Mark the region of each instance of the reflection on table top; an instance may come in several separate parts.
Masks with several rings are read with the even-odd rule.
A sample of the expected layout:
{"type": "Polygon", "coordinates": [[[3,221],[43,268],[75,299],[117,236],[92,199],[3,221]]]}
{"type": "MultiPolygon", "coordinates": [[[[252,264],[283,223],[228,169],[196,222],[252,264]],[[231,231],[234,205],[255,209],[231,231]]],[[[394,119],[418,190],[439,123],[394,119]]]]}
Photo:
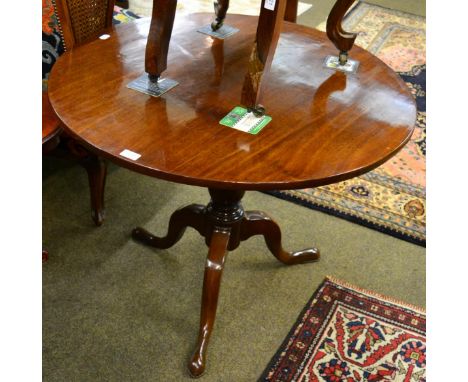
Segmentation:
{"type": "Polygon", "coordinates": [[[355,46],[349,56],[361,62],[357,75],[347,75],[322,67],[325,56],[338,53],[324,33],[295,24],[285,23],[270,73],[266,75],[264,106],[273,120],[256,136],[220,125],[219,121],[238,104],[257,25],[257,18],[252,16],[228,15],[226,23],[239,28],[240,32],[223,41],[195,32],[199,27],[209,23],[213,17],[209,13],[176,17],[169,53],[168,69],[163,75],[179,82],[178,86],[158,99],[128,88],[126,84],[144,73],[144,56],[149,20],[145,19],[117,27],[109,39],[95,41],[63,55],[54,66],[49,83],[49,96],[53,107],[72,135],[79,138],[102,155],[126,167],[145,174],[182,183],[228,189],[290,189],[316,186],[346,179],[370,170],[387,160],[407,142],[413,130],[416,114],[414,101],[404,82],[388,67],[373,55],[355,46]],[[134,161],[118,155],[126,148],[142,156],[134,161]]]}

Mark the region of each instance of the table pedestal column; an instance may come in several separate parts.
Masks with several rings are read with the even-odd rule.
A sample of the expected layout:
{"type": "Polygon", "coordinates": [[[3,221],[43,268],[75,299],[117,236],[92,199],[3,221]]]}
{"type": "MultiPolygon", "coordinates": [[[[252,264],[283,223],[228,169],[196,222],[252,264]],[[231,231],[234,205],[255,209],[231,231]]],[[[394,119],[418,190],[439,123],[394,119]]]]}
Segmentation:
{"type": "Polygon", "coordinates": [[[161,249],[169,248],[179,240],[188,226],[195,229],[204,237],[209,249],[205,267],[199,334],[196,347],[188,366],[190,373],[194,378],[202,375],[205,369],[208,343],[212,331],[216,313],[221,278],[227,252],[236,249],[241,242],[255,235],[263,235],[267,246],[272,254],[282,263],[289,265],[315,261],[319,259],[319,251],[314,248],[296,252],[288,252],[283,249],[281,243],[281,231],[277,223],[264,213],[259,211],[244,211],[241,201],[245,191],[229,190],[209,189],[211,200],[207,206],[192,204],[175,211],[170,218],[168,232],[165,237],[157,237],[142,228],[135,228],[132,233],[133,238],[146,244],[161,249]]]}

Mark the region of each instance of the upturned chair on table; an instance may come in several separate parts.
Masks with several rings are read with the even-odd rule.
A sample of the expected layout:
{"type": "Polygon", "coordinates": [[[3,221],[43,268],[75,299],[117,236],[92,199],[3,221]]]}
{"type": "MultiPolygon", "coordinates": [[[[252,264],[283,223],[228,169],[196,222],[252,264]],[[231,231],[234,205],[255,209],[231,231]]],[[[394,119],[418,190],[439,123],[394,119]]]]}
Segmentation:
{"type": "MultiPolygon", "coordinates": [[[[264,115],[265,109],[261,102],[262,98],[262,76],[269,71],[280,35],[283,21],[296,22],[297,18],[298,0],[262,0],[261,5],[256,37],[249,61],[241,96],[240,103],[258,115],[264,115]]],[[[152,81],[156,83],[167,67],[167,57],[177,4],[177,0],[153,0],[153,6],[150,30],[146,47],[145,62],[145,70],[152,81]]],[[[337,0],[327,19],[327,35],[339,51],[339,61],[342,66],[347,62],[348,52],[352,48],[357,34],[344,31],[341,24],[346,13],[351,7],[355,0],[337,0]]],[[[216,0],[214,4],[215,12],[215,18],[211,25],[213,31],[219,30],[223,26],[229,6],[229,0],[216,0]]]]}

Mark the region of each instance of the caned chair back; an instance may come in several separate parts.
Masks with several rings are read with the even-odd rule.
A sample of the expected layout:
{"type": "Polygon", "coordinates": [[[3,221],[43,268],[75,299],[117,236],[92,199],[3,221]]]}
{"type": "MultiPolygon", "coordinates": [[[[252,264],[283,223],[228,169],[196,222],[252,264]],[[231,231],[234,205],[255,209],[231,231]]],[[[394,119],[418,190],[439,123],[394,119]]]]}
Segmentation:
{"type": "Polygon", "coordinates": [[[80,45],[96,38],[110,30],[112,26],[112,19],[115,0],[55,0],[56,11],[59,21],[62,34],[64,39],[65,49],[69,50],[75,45],[80,45]]]}

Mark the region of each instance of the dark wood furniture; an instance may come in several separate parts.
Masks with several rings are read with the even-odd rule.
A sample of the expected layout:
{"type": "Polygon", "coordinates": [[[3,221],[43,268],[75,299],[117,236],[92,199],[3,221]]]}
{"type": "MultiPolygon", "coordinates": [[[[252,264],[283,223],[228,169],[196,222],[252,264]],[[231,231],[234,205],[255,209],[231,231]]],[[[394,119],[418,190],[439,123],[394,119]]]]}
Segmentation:
{"type": "Polygon", "coordinates": [[[241,31],[225,40],[217,40],[195,31],[212,20],[210,13],[177,17],[169,50],[166,75],[180,84],[158,99],[127,88],[127,84],[144,73],[146,37],[150,26],[148,18],[117,27],[108,40],[98,40],[67,53],[59,59],[50,80],[50,100],[68,133],[84,145],[122,166],[143,174],[176,182],[209,188],[211,199],[207,206],[193,204],[177,210],[171,217],[167,235],[159,239],[140,227],[133,230],[133,238],[158,248],[168,248],[180,239],[186,227],[193,227],[204,237],[209,249],[205,270],[199,335],[189,367],[192,376],[200,376],[205,369],[207,348],[215,317],[220,283],[226,254],[253,235],[263,235],[269,250],[281,263],[294,264],[317,260],[320,253],[315,249],[289,253],[282,248],[280,227],[267,215],[259,211],[244,211],[240,202],[245,191],[301,188],[321,186],[360,175],[382,164],[404,146],[412,134],[416,116],[415,103],[404,82],[387,66],[374,56],[358,47],[353,48],[353,56],[362,63],[357,74],[351,75],[323,68],[325,56],[336,53],[336,49],[324,33],[285,21],[270,71],[264,74],[263,102],[273,120],[256,136],[220,125],[219,121],[235,106],[240,104],[243,84],[256,35],[257,17],[230,15],[229,23],[241,31]],[[142,155],[136,160],[127,159],[120,154],[126,149],[142,155]]]}
{"type": "Polygon", "coordinates": [[[347,62],[348,53],[351,49],[358,34],[344,31],[342,27],[342,22],[345,15],[351,7],[355,0],[337,0],[331,11],[327,20],[327,24],[326,28],[328,37],[334,44],[339,51],[339,60],[341,65],[343,65],[347,62]]]}
{"type": "Polygon", "coordinates": [[[61,123],[59,119],[55,114],[50,104],[47,93],[43,91],[42,96],[42,150],[44,154],[48,153],[54,149],[58,145],[60,141],[59,136],[62,131],[61,123]]]}
{"type": "MultiPolygon", "coordinates": [[[[261,0],[256,37],[250,56],[248,71],[245,77],[242,95],[241,103],[254,111],[256,115],[265,115],[265,108],[262,103],[263,91],[263,75],[269,71],[284,20],[296,23],[298,4],[298,0],[273,0],[273,4],[268,0],[261,0]]],[[[145,55],[145,70],[152,81],[156,83],[167,68],[168,51],[176,10],[177,0],[153,0],[153,4],[150,30],[145,55]]],[[[341,65],[346,65],[348,53],[352,48],[357,35],[344,31],[341,24],[344,16],[356,0],[337,0],[327,20],[327,35],[339,51],[338,57],[341,65]]],[[[216,0],[214,4],[215,12],[215,19],[211,24],[212,30],[216,31],[222,27],[229,7],[229,0],[216,0]]]]}
{"type": "MultiPolygon", "coordinates": [[[[92,219],[97,226],[102,225],[104,218],[104,193],[107,169],[106,163],[92,152],[86,149],[76,141],[72,139],[63,131],[60,120],[55,114],[50,105],[47,92],[42,93],[42,145],[44,154],[50,154],[58,146],[65,148],[60,155],[72,160],[77,160],[87,171],[90,194],[92,219]]],[[[67,51],[93,40],[112,29],[112,19],[114,4],[114,0],[56,0],[55,5],[55,11],[65,50],[67,51]]]]}

